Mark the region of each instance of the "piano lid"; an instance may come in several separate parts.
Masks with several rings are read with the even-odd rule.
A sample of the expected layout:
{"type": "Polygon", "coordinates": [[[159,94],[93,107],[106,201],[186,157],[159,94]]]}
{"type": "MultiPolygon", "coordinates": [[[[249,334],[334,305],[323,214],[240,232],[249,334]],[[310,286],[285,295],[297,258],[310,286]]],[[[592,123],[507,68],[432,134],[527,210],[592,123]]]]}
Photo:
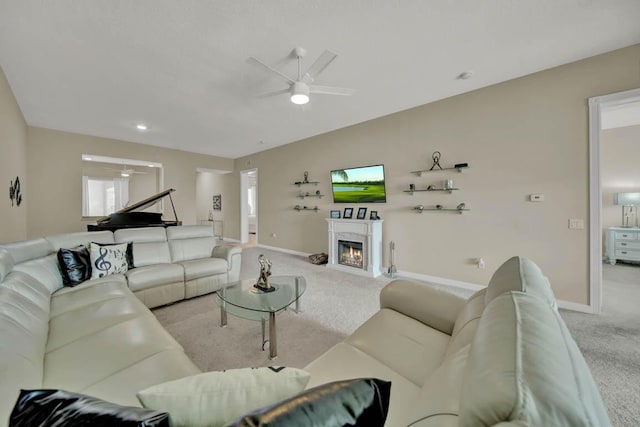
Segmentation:
{"type": "Polygon", "coordinates": [[[147,198],[139,202],[137,202],[120,210],[115,212],[108,216],[97,219],[97,223],[100,224],[109,221],[111,215],[126,213],[131,212],[138,210],[143,210],[159,202],[163,197],[169,196],[174,215],[177,221],[177,216],[170,193],[175,191],[175,189],[168,189],[147,198]]]}

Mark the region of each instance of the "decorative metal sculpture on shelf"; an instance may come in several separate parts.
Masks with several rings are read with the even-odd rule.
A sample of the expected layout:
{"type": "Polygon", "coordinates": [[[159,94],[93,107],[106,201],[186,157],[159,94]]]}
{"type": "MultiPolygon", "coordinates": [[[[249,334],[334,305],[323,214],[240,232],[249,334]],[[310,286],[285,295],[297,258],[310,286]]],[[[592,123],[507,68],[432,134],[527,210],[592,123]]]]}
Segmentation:
{"type": "Polygon", "coordinates": [[[14,206],[14,200],[15,202],[15,206],[20,206],[22,202],[22,196],[20,186],[20,182],[19,177],[16,177],[15,181],[10,181],[9,196],[11,202],[11,206],[14,206]]]}
{"type": "Polygon", "coordinates": [[[272,264],[270,260],[263,254],[258,255],[258,261],[260,265],[260,271],[258,279],[256,284],[254,284],[254,287],[264,292],[271,292],[275,290],[275,288],[269,284],[268,279],[271,274],[271,268],[272,264]]]}
{"type": "Polygon", "coordinates": [[[443,169],[439,163],[440,157],[441,159],[441,154],[439,151],[435,151],[432,155],[433,164],[429,170],[433,171],[436,166],[437,166],[438,169],[441,170],[443,169]]]}

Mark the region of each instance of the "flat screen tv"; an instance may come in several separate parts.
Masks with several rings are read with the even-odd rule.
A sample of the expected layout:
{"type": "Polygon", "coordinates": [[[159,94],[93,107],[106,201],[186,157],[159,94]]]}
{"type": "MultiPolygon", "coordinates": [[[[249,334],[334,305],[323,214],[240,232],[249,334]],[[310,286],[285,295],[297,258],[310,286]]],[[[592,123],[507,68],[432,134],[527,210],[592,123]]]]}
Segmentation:
{"type": "Polygon", "coordinates": [[[384,165],[375,165],[371,166],[359,167],[331,171],[331,178],[334,203],[385,203],[386,199],[384,165]]]}

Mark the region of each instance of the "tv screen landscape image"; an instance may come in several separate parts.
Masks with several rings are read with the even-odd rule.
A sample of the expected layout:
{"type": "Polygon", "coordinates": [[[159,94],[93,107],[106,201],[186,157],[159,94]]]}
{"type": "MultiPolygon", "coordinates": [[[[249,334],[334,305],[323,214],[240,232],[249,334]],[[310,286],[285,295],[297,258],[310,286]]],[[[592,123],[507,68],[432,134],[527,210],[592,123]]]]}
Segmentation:
{"type": "Polygon", "coordinates": [[[331,178],[334,203],[385,203],[386,199],[384,165],[375,165],[371,166],[359,167],[331,171],[331,178]]]}

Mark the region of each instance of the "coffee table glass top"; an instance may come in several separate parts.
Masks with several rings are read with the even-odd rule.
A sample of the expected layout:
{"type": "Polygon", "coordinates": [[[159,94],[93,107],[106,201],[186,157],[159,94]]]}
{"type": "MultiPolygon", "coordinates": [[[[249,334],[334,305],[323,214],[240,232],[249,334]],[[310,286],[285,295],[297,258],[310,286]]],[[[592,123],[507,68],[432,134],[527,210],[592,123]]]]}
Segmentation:
{"type": "Polygon", "coordinates": [[[285,309],[298,300],[306,289],[306,282],[303,276],[271,276],[268,283],[277,289],[271,292],[264,292],[254,288],[255,279],[248,279],[228,284],[217,292],[218,298],[218,304],[223,304],[226,311],[238,317],[256,321],[267,319],[270,313],[276,313],[285,309]]]}

